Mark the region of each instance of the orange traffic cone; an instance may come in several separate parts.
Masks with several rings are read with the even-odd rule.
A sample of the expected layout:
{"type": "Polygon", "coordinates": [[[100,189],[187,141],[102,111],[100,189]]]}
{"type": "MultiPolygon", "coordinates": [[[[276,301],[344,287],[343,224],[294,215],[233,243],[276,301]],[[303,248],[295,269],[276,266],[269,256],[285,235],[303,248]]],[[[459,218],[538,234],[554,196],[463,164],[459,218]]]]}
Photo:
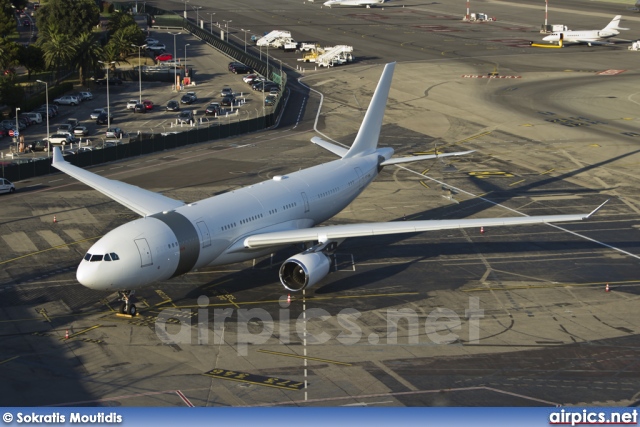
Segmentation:
{"type": "Polygon", "coordinates": [[[55,214],[53,218],[53,223],[57,223],[57,220],[55,214]]]}
{"type": "Polygon", "coordinates": [[[485,230],[484,232],[484,228],[485,227],[481,226],[480,231],[481,234],[484,234],[485,230]]]}
{"type": "Polygon", "coordinates": [[[69,331],[67,328],[65,335],[65,339],[69,339],[69,331]]]}
{"type": "Polygon", "coordinates": [[[606,282],[605,292],[610,292],[609,284],[607,283],[606,282]]]}

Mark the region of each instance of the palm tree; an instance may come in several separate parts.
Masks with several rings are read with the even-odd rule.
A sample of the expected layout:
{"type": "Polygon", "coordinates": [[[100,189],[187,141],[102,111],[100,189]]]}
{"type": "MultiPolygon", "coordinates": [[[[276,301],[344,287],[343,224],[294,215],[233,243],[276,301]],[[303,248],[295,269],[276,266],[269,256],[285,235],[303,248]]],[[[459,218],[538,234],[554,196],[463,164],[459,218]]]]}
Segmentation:
{"type": "Polygon", "coordinates": [[[71,64],[76,52],[76,47],[72,44],[71,39],[68,35],[58,33],[55,25],[51,26],[48,26],[43,30],[41,47],[43,51],[45,63],[48,68],[55,68],[59,78],[59,74],[61,66],[67,65],[71,64]]]}
{"type": "Polygon", "coordinates": [[[98,66],[98,61],[103,55],[103,49],[96,37],[94,33],[88,32],[81,33],[75,42],[75,54],[74,61],[76,66],[79,71],[79,76],[81,84],[85,84],[87,72],[94,69],[98,66]]]}

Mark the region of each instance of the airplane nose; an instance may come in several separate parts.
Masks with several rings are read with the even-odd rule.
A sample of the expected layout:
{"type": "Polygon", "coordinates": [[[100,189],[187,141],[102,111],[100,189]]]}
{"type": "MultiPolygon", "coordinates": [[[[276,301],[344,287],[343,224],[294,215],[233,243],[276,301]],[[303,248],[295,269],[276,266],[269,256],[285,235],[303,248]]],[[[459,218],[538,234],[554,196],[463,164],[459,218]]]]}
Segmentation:
{"type": "Polygon", "coordinates": [[[78,267],[76,273],[76,278],[79,283],[88,288],[96,290],[107,290],[112,288],[111,284],[100,279],[105,276],[104,271],[101,275],[99,271],[98,272],[100,263],[98,262],[93,263],[85,261],[82,261],[78,267]]]}
{"type": "Polygon", "coordinates": [[[542,39],[545,41],[553,41],[552,37],[554,36],[546,36],[542,39]]]}

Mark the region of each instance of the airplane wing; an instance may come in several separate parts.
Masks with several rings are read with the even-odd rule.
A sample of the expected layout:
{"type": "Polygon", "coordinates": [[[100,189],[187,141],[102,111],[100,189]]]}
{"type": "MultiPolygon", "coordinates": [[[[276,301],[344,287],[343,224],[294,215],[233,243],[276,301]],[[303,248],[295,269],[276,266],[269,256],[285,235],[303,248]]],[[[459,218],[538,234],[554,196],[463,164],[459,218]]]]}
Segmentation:
{"type": "Polygon", "coordinates": [[[142,216],[145,216],[164,211],[175,209],[184,205],[184,202],[169,198],[157,193],[143,189],[139,187],[106,178],[90,172],[66,162],[63,157],[59,147],[54,147],[52,166],[83,183],[91,187],[142,216]]]}
{"type": "Polygon", "coordinates": [[[590,213],[586,214],[532,216],[524,217],[488,218],[445,220],[406,221],[398,222],[367,223],[357,224],[325,226],[302,229],[257,234],[244,238],[244,248],[256,248],[308,242],[323,242],[353,237],[359,237],[381,235],[410,233],[451,229],[532,224],[545,223],[579,221],[589,218],[603,206],[607,200],[590,213]]]}
{"type": "Polygon", "coordinates": [[[606,41],[583,40],[581,40],[577,39],[579,40],[573,40],[571,41],[577,43],[588,44],[589,46],[596,45],[602,45],[611,46],[615,45],[614,43],[606,41]]]}

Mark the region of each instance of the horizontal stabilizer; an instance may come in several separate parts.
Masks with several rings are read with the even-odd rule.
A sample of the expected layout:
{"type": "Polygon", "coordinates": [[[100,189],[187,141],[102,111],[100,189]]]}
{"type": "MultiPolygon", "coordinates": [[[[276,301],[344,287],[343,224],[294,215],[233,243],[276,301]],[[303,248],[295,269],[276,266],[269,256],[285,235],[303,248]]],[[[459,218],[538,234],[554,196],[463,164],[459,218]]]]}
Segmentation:
{"type": "Polygon", "coordinates": [[[453,156],[459,156],[469,154],[474,152],[474,150],[469,151],[448,153],[429,155],[424,155],[407,157],[397,158],[391,158],[381,163],[381,166],[386,166],[396,164],[407,163],[438,158],[453,156]]]}
{"type": "Polygon", "coordinates": [[[348,150],[335,144],[329,142],[322,139],[318,137],[311,138],[311,142],[341,157],[344,157],[348,150]]]}

